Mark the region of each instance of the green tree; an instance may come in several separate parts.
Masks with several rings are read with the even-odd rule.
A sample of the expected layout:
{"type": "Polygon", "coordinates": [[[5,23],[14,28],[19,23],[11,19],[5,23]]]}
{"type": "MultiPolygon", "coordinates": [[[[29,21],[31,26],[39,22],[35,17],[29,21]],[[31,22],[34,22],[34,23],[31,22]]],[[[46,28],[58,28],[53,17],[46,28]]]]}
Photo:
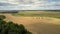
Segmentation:
{"type": "Polygon", "coordinates": [[[2,19],[5,19],[6,17],[2,15],[0,17],[0,34],[33,34],[30,32],[26,30],[28,29],[25,29],[24,25],[20,24],[20,25],[13,23],[15,22],[10,22],[12,21],[7,22],[2,19]]]}

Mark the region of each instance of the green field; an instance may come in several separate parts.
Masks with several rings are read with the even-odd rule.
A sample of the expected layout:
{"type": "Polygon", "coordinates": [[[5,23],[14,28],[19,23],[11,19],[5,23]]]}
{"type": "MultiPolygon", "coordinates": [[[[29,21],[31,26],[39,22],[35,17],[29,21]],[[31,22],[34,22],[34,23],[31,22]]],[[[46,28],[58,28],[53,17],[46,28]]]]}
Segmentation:
{"type": "Polygon", "coordinates": [[[49,17],[60,18],[60,12],[58,11],[19,11],[19,12],[12,15],[19,16],[24,16],[35,17],[49,17]]]}

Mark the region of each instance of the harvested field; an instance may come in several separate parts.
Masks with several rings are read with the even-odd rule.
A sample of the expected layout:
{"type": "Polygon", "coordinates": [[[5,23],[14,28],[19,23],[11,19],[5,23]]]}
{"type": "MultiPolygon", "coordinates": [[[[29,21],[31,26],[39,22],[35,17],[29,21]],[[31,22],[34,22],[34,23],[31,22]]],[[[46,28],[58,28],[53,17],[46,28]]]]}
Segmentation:
{"type": "Polygon", "coordinates": [[[18,24],[22,24],[29,30],[35,34],[60,34],[60,19],[48,17],[26,17],[14,16],[10,14],[0,14],[0,15],[4,15],[8,18],[4,19],[7,21],[8,19],[8,21],[12,21],[18,24]]]}

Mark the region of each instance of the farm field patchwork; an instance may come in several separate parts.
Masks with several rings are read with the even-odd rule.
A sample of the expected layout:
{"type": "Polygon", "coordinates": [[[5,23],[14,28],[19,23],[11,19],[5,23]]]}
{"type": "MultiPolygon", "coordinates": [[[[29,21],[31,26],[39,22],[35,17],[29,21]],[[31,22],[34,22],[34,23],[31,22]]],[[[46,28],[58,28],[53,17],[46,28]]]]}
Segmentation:
{"type": "Polygon", "coordinates": [[[60,12],[51,12],[53,11],[49,12],[39,11],[33,12],[35,11],[23,11],[25,12],[20,12],[12,14],[8,13],[0,14],[0,15],[4,15],[8,18],[4,19],[7,21],[12,21],[18,24],[22,24],[30,31],[34,34],[60,34],[60,12]],[[37,14],[37,15],[36,16],[36,14],[37,14]]]}
{"type": "Polygon", "coordinates": [[[12,15],[19,16],[25,16],[36,17],[51,17],[56,18],[60,18],[60,12],[48,11],[20,11],[17,13],[12,15]]]}

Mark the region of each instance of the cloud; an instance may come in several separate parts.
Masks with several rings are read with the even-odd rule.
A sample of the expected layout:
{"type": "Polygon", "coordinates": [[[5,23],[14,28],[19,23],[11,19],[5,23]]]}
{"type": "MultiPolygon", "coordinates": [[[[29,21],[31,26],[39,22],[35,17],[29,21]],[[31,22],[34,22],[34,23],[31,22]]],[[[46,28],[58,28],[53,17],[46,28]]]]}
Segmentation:
{"type": "Polygon", "coordinates": [[[0,0],[0,2],[7,3],[14,4],[18,4],[20,3],[15,0],[0,0]]]}
{"type": "Polygon", "coordinates": [[[0,5],[5,7],[1,7],[0,9],[7,9],[8,8],[8,9],[14,9],[17,10],[20,9],[20,10],[42,10],[43,9],[44,10],[44,9],[60,9],[60,0],[0,0],[0,5]],[[9,5],[9,6],[6,6],[6,5],[9,5]],[[6,6],[6,7],[5,6],[6,6]]]}

